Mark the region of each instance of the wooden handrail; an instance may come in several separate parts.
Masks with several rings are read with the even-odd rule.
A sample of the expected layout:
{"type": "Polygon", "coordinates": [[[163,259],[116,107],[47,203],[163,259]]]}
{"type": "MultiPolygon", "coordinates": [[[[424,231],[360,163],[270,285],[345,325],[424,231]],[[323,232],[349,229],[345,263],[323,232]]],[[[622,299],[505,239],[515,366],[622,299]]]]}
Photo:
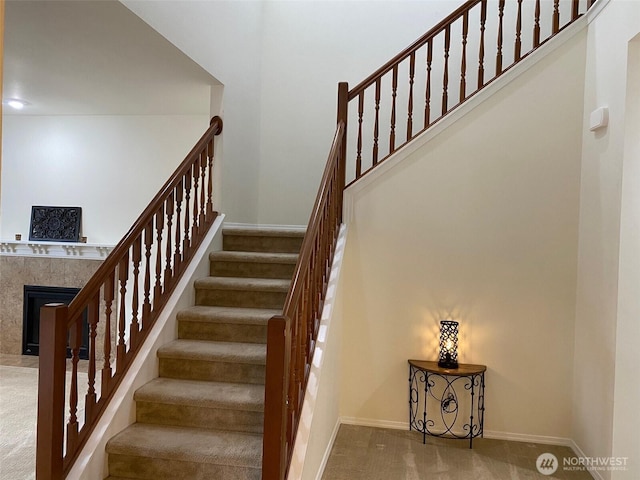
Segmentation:
{"type": "Polygon", "coordinates": [[[210,125],[203,135],[159,191],[154,197],[129,230],[114,248],[110,254],[100,266],[92,277],[69,305],[69,317],[75,317],[81,313],[92,292],[101,287],[100,279],[104,277],[106,273],[112,271],[117,265],[118,260],[131,245],[136,237],[145,229],[149,221],[167,199],[169,192],[177,186],[180,180],[192,166],[194,160],[206,147],[210,139],[222,132],[223,122],[219,116],[215,116],[210,120],[210,125]]]}
{"type": "Polygon", "coordinates": [[[189,263],[217,216],[213,206],[213,183],[214,137],[222,132],[222,119],[214,116],[208,129],[92,277],[69,305],[48,305],[41,308],[36,466],[36,480],[60,480],[65,478],[108,404],[189,263]],[[88,329],[89,342],[86,381],[79,375],[80,351],[83,327],[88,329]],[[68,403],[64,406],[65,362],[70,355],[71,379],[68,403]],[[65,426],[65,412],[69,418],[65,426]]]}

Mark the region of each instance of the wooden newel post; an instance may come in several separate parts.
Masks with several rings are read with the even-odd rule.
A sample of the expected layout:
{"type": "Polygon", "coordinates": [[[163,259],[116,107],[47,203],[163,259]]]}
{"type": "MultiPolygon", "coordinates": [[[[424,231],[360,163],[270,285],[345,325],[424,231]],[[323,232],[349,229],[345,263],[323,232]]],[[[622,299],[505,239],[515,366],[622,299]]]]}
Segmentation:
{"type": "MultiPolygon", "coordinates": [[[[339,187],[340,197],[342,200],[342,191],[344,190],[346,182],[346,163],[347,141],[348,100],[349,91],[348,82],[340,82],[338,85],[337,121],[338,126],[342,122],[344,125],[344,131],[342,137],[338,163],[339,173],[339,187]]],[[[340,204],[339,215],[340,216],[339,220],[342,221],[342,204],[340,204]]]]}
{"type": "Polygon", "coordinates": [[[36,444],[36,480],[62,480],[63,464],[63,442],[66,350],[67,346],[67,327],[68,309],[66,305],[58,303],[45,305],[40,311],[38,401],[37,433],[36,444]]]}
{"type": "Polygon", "coordinates": [[[287,462],[286,433],[286,419],[289,363],[290,354],[288,346],[290,342],[290,322],[288,318],[281,316],[274,316],[268,321],[267,342],[267,351],[265,391],[263,454],[262,480],[284,480],[285,470],[287,462]]]}

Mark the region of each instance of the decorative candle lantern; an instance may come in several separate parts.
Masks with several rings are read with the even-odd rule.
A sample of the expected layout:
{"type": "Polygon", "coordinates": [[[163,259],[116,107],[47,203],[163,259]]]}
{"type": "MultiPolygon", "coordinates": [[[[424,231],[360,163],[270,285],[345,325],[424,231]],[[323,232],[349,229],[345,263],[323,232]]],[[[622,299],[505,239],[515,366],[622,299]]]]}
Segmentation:
{"type": "Polygon", "coordinates": [[[458,362],[457,358],[458,354],[457,350],[458,346],[458,322],[449,320],[442,320],[440,323],[440,340],[439,345],[440,349],[438,365],[439,367],[452,369],[458,368],[458,362]]]}

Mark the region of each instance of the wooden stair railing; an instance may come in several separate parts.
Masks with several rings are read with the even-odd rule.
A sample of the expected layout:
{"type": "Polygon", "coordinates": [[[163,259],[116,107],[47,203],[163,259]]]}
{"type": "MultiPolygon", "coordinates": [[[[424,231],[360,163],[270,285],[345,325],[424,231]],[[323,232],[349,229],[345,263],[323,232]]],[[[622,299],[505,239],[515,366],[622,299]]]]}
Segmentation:
{"type": "Polygon", "coordinates": [[[311,215],[282,315],[271,318],[268,323],[263,454],[263,465],[262,478],[266,480],[284,479],[289,465],[319,328],[320,320],[338,235],[342,219],[344,180],[344,144],[347,84],[342,82],[339,87],[338,123],[320,186],[311,215]]]}
{"type": "Polygon", "coordinates": [[[282,315],[271,318],[268,327],[262,480],[284,480],[287,476],[300,417],[338,233],[342,218],[343,189],[352,184],[489,84],[580,17],[594,4],[596,0],[535,0],[531,2],[520,0],[469,0],[408,47],[351,90],[346,83],[340,83],[338,90],[338,124],[327,163],[282,315]],[[514,19],[513,26],[504,21],[505,17],[514,19]],[[350,116],[349,105],[353,100],[355,104],[350,116]],[[460,38],[460,43],[452,42],[452,38],[460,38]]]}
{"type": "Polygon", "coordinates": [[[347,139],[349,164],[348,168],[349,186],[504,73],[577,19],[591,7],[595,0],[538,0],[525,2],[521,0],[469,0],[441,22],[351,90],[348,97],[353,106],[350,110],[347,139]]]}
{"type": "Polygon", "coordinates": [[[36,480],[59,480],[65,478],[113,395],[182,275],[218,214],[213,207],[213,183],[214,137],[222,132],[222,120],[216,116],[211,121],[208,129],[123,238],[68,307],[60,304],[44,306],[41,311],[38,394],[38,416],[36,450],[36,480]],[[80,360],[79,354],[83,328],[88,329],[88,360],[80,360]],[[67,358],[70,364],[68,398],[65,402],[65,383],[67,358]],[[65,426],[65,411],[68,419],[65,426]]]}

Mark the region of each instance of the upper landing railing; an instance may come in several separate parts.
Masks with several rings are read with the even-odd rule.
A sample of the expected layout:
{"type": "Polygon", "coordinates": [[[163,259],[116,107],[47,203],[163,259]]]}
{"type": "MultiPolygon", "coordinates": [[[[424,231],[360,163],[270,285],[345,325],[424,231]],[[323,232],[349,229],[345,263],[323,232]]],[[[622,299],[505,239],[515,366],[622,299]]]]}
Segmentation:
{"type": "Polygon", "coordinates": [[[337,127],[324,174],[282,315],[270,319],[268,328],[263,455],[263,480],[285,480],[290,465],[312,361],[334,252],[342,217],[343,190],[371,170],[576,20],[590,8],[595,0],[470,0],[349,92],[347,83],[339,83],[337,127]]]}
{"type": "Polygon", "coordinates": [[[591,7],[595,0],[471,0],[466,2],[445,19],[355,87],[349,91],[347,142],[347,185],[357,180],[387,158],[486,86],[577,19],[591,7]]]}
{"type": "Polygon", "coordinates": [[[214,137],[222,132],[222,119],[214,117],[205,133],[127,233],[68,307],[63,305],[45,306],[41,311],[39,356],[38,415],[36,449],[36,480],[60,480],[66,476],[114,393],[196,251],[217,216],[213,203],[213,181],[214,137]],[[82,329],[88,329],[88,360],[80,360],[82,329]],[[66,374],[69,378],[65,389],[66,374]]]}

